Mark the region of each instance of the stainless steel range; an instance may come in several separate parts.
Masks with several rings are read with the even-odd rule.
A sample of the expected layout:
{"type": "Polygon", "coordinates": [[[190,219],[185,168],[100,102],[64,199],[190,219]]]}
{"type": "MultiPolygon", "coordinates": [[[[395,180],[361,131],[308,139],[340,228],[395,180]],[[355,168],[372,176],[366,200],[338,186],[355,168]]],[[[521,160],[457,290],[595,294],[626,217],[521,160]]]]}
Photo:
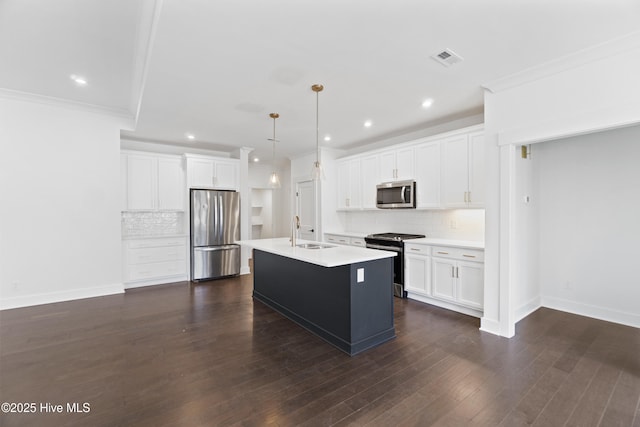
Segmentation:
{"type": "Polygon", "coordinates": [[[382,233],[378,234],[371,234],[365,237],[366,247],[368,248],[384,250],[396,252],[397,254],[394,258],[394,295],[401,298],[406,298],[406,293],[404,290],[404,241],[409,239],[424,238],[426,235],[413,234],[391,233],[382,233]]]}

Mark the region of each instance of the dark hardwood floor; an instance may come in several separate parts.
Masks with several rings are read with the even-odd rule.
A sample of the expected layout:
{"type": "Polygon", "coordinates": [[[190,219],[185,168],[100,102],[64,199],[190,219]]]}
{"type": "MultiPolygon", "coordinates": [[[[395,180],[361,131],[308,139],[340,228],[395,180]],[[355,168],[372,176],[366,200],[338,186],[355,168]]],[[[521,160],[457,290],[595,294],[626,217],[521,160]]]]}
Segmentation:
{"type": "Polygon", "coordinates": [[[449,426],[640,426],[640,330],[542,308],[518,324],[516,337],[509,340],[478,331],[480,320],[413,301],[395,299],[396,339],[352,358],[251,298],[251,276],[194,285],[185,283],[132,290],[125,294],[0,312],[0,402],[37,403],[36,414],[1,413],[1,426],[296,426],[300,425],[449,426]],[[89,413],[67,413],[67,404],[77,404],[89,403],[89,413]],[[40,404],[63,405],[63,413],[43,413],[40,404]]]}

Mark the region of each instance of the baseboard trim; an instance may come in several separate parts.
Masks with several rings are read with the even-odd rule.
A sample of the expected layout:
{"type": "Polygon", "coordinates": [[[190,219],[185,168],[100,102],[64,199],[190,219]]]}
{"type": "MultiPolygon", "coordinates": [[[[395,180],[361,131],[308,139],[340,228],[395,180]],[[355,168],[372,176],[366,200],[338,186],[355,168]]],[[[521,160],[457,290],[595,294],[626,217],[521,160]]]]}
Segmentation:
{"type": "Polygon", "coordinates": [[[0,301],[0,310],[4,310],[54,303],[74,300],[104,296],[124,293],[124,287],[122,283],[96,287],[75,289],[49,293],[35,294],[16,297],[4,298],[0,301]]]}
{"type": "Polygon", "coordinates": [[[541,306],[557,310],[611,322],[633,327],[640,328],[640,315],[591,305],[580,303],[559,298],[549,297],[542,297],[541,302],[541,306]]]}
{"type": "Polygon", "coordinates": [[[124,287],[126,289],[130,289],[155,285],[165,284],[179,282],[188,281],[188,275],[176,275],[178,276],[173,276],[156,279],[151,279],[133,282],[125,282],[124,287]]]}
{"type": "Polygon", "coordinates": [[[514,313],[515,323],[516,323],[523,319],[541,307],[541,299],[538,295],[523,305],[517,308],[514,313]]]}
{"type": "Polygon", "coordinates": [[[483,312],[479,310],[458,305],[453,303],[449,303],[445,301],[435,299],[407,291],[407,298],[421,302],[433,305],[438,307],[447,309],[471,316],[478,318],[482,318],[483,312]]]}
{"type": "Polygon", "coordinates": [[[499,321],[498,321],[484,317],[481,317],[480,322],[480,330],[484,332],[490,333],[496,335],[501,336],[501,330],[499,321]]]}

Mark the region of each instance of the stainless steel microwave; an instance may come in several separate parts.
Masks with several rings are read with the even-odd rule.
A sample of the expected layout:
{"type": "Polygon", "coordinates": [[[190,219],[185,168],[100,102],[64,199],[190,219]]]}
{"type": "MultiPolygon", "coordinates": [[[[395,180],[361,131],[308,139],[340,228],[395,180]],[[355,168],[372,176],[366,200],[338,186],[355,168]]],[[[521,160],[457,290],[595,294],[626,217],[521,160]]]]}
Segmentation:
{"type": "Polygon", "coordinates": [[[405,181],[401,181],[387,182],[377,185],[377,199],[376,206],[379,208],[389,209],[402,208],[416,208],[416,200],[415,196],[416,190],[416,183],[412,180],[407,180],[405,181]]]}

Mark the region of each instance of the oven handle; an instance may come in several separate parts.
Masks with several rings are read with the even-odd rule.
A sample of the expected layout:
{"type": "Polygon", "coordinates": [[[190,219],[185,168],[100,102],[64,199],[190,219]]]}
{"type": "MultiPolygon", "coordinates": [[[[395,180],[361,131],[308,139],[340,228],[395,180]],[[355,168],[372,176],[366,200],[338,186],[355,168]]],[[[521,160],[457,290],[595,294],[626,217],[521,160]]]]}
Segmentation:
{"type": "Polygon", "coordinates": [[[368,248],[384,250],[388,251],[392,251],[400,253],[401,253],[403,249],[390,246],[376,245],[377,244],[366,243],[366,247],[368,248]]]}

